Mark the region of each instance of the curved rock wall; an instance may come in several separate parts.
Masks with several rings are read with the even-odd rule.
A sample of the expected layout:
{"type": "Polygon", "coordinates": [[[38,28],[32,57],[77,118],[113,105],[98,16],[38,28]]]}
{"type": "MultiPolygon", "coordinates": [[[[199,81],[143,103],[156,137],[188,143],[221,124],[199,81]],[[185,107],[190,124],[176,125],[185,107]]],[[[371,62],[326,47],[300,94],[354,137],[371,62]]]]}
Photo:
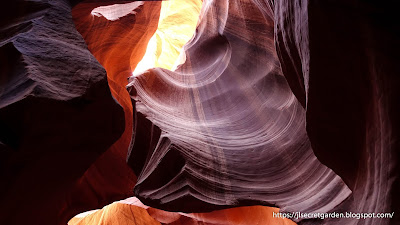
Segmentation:
{"type": "Polygon", "coordinates": [[[199,24],[194,37],[185,47],[186,62],[173,71],[159,68],[150,70],[142,74],[132,76],[128,85],[135,107],[135,142],[128,160],[138,177],[134,193],[144,204],[173,211],[189,212],[206,211],[235,206],[255,204],[278,206],[285,211],[324,212],[332,209],[349,196],[350,192],[338,176],[318,161],[314,155],[305,130],[305,111],[292,93],[280,69],[274,46],[274,21],[258,5],[251,1],[204,1],[199,24]]]}
{"type": "Polygon", "coordinates": [[[13,1],[1,7],[1,21],[0,56],[1,60],[0,91],[0,224],[65,224],[77,211],[72,209],[66,197],[72,190],[78,180],[96,159],[108,149],[122,134],[124,126],[124,120],[122,108],[111,96],[104,69],[88,50],[82,37],[76,30],[70,13],[71,9],[68,1],[59,0],[55,1],[13,1]]]}
{"type": "MultiPolygon", "coordinates": [[[[398,90],[400,69],[398,65],[399,35],[399,29],[393,6],[366,1],[309,1],[305,0],[293,1],[282,0],[275,3],[275,33],[277,49],[284,73],[293,91],[306,108],[307,130],[314,152],[319,159],[343,178],[353,192],[352,197],[341,206],[352,212],[395,212],[395,219],[372,219],[347,221],[346,224],[398,224],[399,196],[397,192],[399,188],[399,144],[398,139],[399,125],[399,94],[398,90]]],[[[329,221],[328,224],[343,224],[341,220],[329,221]]]]}
{"type": "Polygon", "coordinates": [[[293,223],[287,220],[270,220],[270,213],[279,210],[268,206],[278,206],[282,212],[394,212],[394,219],[352,219],[294,220],[300,224],[357,224],[386,225],[399,223],[399,165],[399,106],[399,29],[395,4],[375,3],[371,1],[265,0],[203,0],[195,36],[185,45],[175,70],[156,68],[141,72],[134,71],[146,51],[147,44],[159,25],[161,1],[134,2],[103,0],[88,0],[80,3],[76,0],[17,0],[0,9],[0,180],[0,224],[64,224],[76,213],[104,206],[112,202],[135,195],[145,204],[155,208],[131,206],[129,201],[111,204],[93,216],[110,215],[112,219],[121,212],[134,212],[130,216],[110,220],[123,223],[137,216],[143,223],[166,224],[218,224],[293,223]],[[250,205],[265,205],[229,209],[225,208],[250,205]]]}
{"type": "Polygon", "coordinates": [[[270,207],[258,206],[254,206],[240,207],[222,210],[219,210],[208,213],[190,213],[190,214],[174,212],[169,212],[150,207],[143,205],[137,198],[133,197],[125,200],[113,203],[99,210],[90,211],[76,216],[67,223],[71,225],[104,224],[126,224],[139,225],[143,224],[168,225],[239,225],[257,224],[290,225],[295,225],[295,223],[289,219],[277,218],[272,217],[273,213],[278,213],[279,209],[270,207]]]}

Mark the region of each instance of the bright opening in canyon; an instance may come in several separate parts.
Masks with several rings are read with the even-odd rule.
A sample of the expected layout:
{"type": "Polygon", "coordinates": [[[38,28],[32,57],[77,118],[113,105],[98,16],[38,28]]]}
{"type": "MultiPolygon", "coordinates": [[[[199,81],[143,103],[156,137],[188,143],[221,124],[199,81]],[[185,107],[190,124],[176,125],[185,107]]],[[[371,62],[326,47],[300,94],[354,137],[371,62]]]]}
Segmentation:
{"type": "Polygon", "coordinates": [[[400,30],[397,15],[398,8],[391,3],[360,0],[311,1],[307,0],[158,0],[141,1],[110,0],[18,0],[3,2],[0,12],[0,224],[83,225],[107,224],[158,225],[296,225],[400,225],[400,119],[400,83],[399,74],[400,30]]]}
{"type": "Polygon", "coordinates": [[[160,16],[157,29],[147,45],[146,52],[143,58],[134,68],[133,75],[136,75],[148,69],[158,67],[170,70],[174,70],[179,65],[185,61],[185,56],[182,48],[193,36],[197,25],[200,13],[202,1],[200,0],[171,0],[167,1],[162,1],[161,6],[160,16]]]}

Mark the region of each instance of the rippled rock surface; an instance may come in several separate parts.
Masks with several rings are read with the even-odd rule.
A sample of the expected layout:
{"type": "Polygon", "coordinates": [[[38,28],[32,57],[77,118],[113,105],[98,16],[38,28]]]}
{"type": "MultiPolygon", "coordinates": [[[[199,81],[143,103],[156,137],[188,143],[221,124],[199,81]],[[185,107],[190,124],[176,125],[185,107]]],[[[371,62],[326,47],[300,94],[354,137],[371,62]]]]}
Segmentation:
{"type": "Polygon", "coordinates": [[[86,45],[80,34],[76,31],[71,15],[70,2],[61,0],[55,1],[13,1],[2,6],[0,10],[2,17],[0,29],[0,55],[1,59],[0,92],[0,224],[65,224],[77,209],[73,209],[67,196],[72,192],[74,186],[90,165],[120,137],[124,128],[124,118],[121,106],[112,98],[104,69],[88,50],[86,45]]]}
{"type": "Polygon", "coordinates": [[[184,57],[187,60],[174,71],[158,68],[131,77],[128,87],[132,97],[135,111],[134,118],[134,144],[127,161],[138,176],[135,192],[136,196],[146,205],[173,211],[190,212],[201,212],[236,206],[257,204],[278,206],[285,211],[322,212],[331,210],[349,196],[350,192],[338,176],[319,162],[313,153],[305,128],[305,110],[294,96],[281,72],[274,46],[274,29],[273,16],[266,4],[250,1],[211,1],[203,1],[200,20],[195,35],[185,47],[184,57]]]}
{"type": "Polygon", "coordinates": [[[203,225],[238,225],[261,224],[286,225],[295,225],[295,223],[289,219],[277,218],[272,217],[273,213],[277,213],[279,209],[270,207],[258,206],[239,207],[230,209],[219,210],[208,213],[182,213],[165,211],[143,205],[137,198],[133,197],[121,201],[115,202],[99,210],[94,210],[78,215],[69,221],[69,225],[105,224],[125,224],[140,225],[144,224],[149,225],[203,225]]]}
{"type": "Polygon", "coordinates": [[[171,11],[165,15],[162,1],[64,0],[18,0],[0,8],[0,177],[0,224],[64,224],[76,213],[107,206],[83,218],[75,216],[69,224],[113,223],[180,224],[293,224],[293,221],[272,219],[272,212],[394,212],[395,219],[293,219],[300,224],[359,225],[399,225],[399,136],[399,36],[400,32],[395,5],[367,1],[249,0],[169,0],[171,11]],[[198,10],[201,3],[202,7],[194,36],[189,33],[181,34],[184,22],[191,22],[187,29],[195,29],[196,20],[189,15],[198,10]],[[192,3],[185,14],[174,6],[184,3],[192,3]],[[177,60],[175,59],[182,45],[181,38],[188,42],[177,60]],[[107,205],[122,198],[127,200],[107,205]],[[146,205],[139,203],[133,194],[146,205]]]}
{"type": "Polygon", "coordinates": [[[275,32],[277,51],[279,55],[283,71],[294,93],[306,109],[307,131],[314,151],[319,160],[339,174],[352,190],[352,195],[341,207],[348,211],[359,212],[394,212],[394,219],[339,220],[323,221],[327,224],[400,224],[399,209],[399,137],[400,94],[399,90],[400,78],[399,55],[400,28],[398,24],[394,5],[377,3],[370,1],[309,1],[305,0],[295,1],[282,0],[275,2],[275,32]]]}

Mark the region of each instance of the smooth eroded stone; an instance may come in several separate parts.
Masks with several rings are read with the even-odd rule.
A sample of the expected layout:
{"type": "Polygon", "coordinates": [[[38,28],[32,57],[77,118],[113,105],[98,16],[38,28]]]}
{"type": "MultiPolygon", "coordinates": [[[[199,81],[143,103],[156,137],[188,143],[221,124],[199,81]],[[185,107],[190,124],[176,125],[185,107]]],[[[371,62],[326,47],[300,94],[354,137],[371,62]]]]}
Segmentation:
{"type": "Polygon", "coordinates": [[[136,196],[145,204],[153,207],[170,211],[191,212],[208,212],[213,210],[231,207],[257,204],[280,207],[283,211],[325,212],[333,209],[350,195],[350,191],[338,176],[318,161],[313,152],[305,128],[305,111],[292,92],[281,71],[274,45],[274,30],[273,15],[269,4],[253,1],[240,0],[234,1],[203,1],[200,19],[194,36],[184,47],[183,57],[186,60],[173,71],[157,68],[132,76],[128,86],[134,105],[134,144],[127,161],[138,176],[135,192],[136,196]]]}
{"type": "Polygon", "coordinates": [[[400,84],[399,50],[400,30],[396,11],[398,7],[394,2],[386,4],[370,1],[317,1],[299,0],[293,1],[281,0],[275,2],[275,37],[277,50],[284,74],[296,96],[306,109],[307,133],[316,156],[323,163],[334,171],[346,182],[353,193],[339,208],[349,212],[376,213],[394,213],[394,218],[376,218],[344,220],[338,219],[321,221],[314,224],[366,224],[383,225],[400,223],[400,213],[399,180],[400,171],[399,160],[400,96],[399,88],[400,84]]]}

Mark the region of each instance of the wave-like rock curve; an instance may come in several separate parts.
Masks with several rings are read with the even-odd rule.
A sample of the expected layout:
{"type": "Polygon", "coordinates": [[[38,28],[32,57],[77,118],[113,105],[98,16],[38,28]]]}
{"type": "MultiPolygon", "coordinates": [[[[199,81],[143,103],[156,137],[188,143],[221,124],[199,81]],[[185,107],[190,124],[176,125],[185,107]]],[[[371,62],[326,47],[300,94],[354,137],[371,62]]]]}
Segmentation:
{"type": "Polygon", "coordinates": [[[396,214],[400,211],[399,184],[400,169],[399,164],[399,100],[400,71],[398,54],[399,48],[400,30],[393,5],[367,1],[312,1],[304,0],[294,1],[280,0],[275,3],[275,40],[283,71],[294,93],[306,109],[307,130],[314,152],[321,161],[343,178],[352,191],[351,197],[340,206],[346,211],[369,213],[394,213],[394,218],[371,218],[363,220],[326,220],[324,224],[400,224],[400,217],[396,214]]]}
{"type": "Polygon", "coordinates": [[[186,212],[201,211],[209,211],[221,208],[253,204],[277,206],[286,211],[323,212],[331,210],[349,196],[350,191],[337,175],[319,162],[313,153],[305,128],[305,111],[291,91],[280,69],[274,46],[274,25],[270,11],[251,1],[210,1],[203,2],[200,20],[194,37],[185,47],[186,61],[174,71],[158,68],[131,77],[128,87],[132,96],[135,112],[134,130],[135,142],[127,161],[139,177],[134,191],[136,195],[144,204],[168,210],[186,212]]]}

